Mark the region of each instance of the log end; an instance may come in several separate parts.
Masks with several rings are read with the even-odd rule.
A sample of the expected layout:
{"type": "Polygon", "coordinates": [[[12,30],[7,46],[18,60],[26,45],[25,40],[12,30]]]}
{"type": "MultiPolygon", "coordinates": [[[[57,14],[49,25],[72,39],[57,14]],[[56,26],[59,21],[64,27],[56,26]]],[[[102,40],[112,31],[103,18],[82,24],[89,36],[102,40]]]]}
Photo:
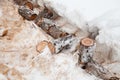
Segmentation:
{"type": "Polygon", "coordinates": [[[84,38],[81,40],[81,44],[88,47],[94,45],[94,40],[89,38],[84,38]]]}

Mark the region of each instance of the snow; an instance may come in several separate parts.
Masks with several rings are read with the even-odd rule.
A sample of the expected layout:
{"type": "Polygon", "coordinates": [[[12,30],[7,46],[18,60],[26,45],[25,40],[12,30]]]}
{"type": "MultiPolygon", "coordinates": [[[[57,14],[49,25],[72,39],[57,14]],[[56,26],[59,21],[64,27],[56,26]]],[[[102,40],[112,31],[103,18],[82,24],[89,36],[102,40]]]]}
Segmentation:
{"type": "MultiPolygon", "coordinates": [[[[120,29],[120,0],[68,0],[70,1],[66,0],[49,0],[50,3],[53,8],[62,16],[67,18],[73,24],[81,29],[85,31],[90,30],[90,31],[94,31],[95,27],[96,28],[100,29],[99,34],[96,39],[97,44],[96,57],[100,63],[105,62],[103,63],[109,66],[109,64],[107,63],[118,62],[120,61],[120,53],[119,55],[120,49],[120,29]],[[88,26],[86,25],[87,23],[88,25],[88,26]]],[[[119,66],[119,64],[117,64],[113,66],[119,66]]],[[[115,67],[112,66],[113,70],[115,67]]],[[[113,71],[114,73],[114,70],[113,71]]]]}
{"type": "MultiPolygon", "coordinates": [[[[1,63],[7,64],[9,66],[16,68],[26,80],[55,80],[99,80],[93,75],[91,75],[87,73],[77,65],[78,60],[78,56],[76,54],[72,54],[67,52],[58,54],[51,54],[47,46],[45,48],[42,53],[40,53],[36,52],[36,47],[37,43],[43,40],[51,40],[48,36],[32,22],[24,21],[23,20],[17,12],[16,6],[12,6],[12,2],[9,6],[13,12],[12,14],[10,13],[7,14],[6,11],[8,11],[8,7],[4,6],[3,12],[6,13],[6,17],[2,17],[0,24],[4,26],[10,27],[10,29],[16,29],[12,31],[16,34],[15,35],[11,41],[10,43],[8,40],[1,40],[1,46],[0,53],[1,53],[0,57],[1,63]],[[27,54],[28,56],[24,59],[26,60],[22,60],[22,54],[27,54]],[[13,21],[13,14],[16,13],[16,17],[15,15],[13,21]],[[18,29],[20,31],[16,32],[18,31],[14,31],[18,29]],[[19,22],[14,22],[17,20],[19,22]],[[18,24],[16,26],[16,23],[20,23],[18,24]],[[9,19],[6,21],[4,20],[9,19]],[[15,18],[17,17],[18,19],[15,18]],[[4,21],[5,23],[2,22],[4,21]],[[31,63],[33,62],[34,64],[31,63]]],[[[99,36],[97,36],[96,40],[98,43],[97,47],[98,51],[97,51],[99,56],[96,56],[97,59],[106,60],[104,63],[105,66],[116,72],[119,68],[120,54],[119,55],[120,49],[120,42],[119,44],[120,38],[120,32],[119,34],[120,26],[120,12],[118,8],[120,8],[120,1],[118,0],[58,0],[43,0],[50,3],[49,5],[55,9],[59,14],[65,18],[73,25],[85,31],[87,31],[87,29],[91,30],[91,31],[96,27],[100,29],[99,36]],[[111,63],[114,62],[114,64],[111,63]],[[113,66],[118,66],[116,67],[113,66]]],[[[6,75],[0,74],[0,79],[2,79],[6,80],[6,75]]],[[[0,8],[0,15],[2,14],[2,10],[0,8]]],[[[85,36],[86,34],[81,33],[85,36]]]]}
{"type": "Polygon", "coordinates": [[[2,15],[2,9],[0,9],[0,18],[2,15]]]}
{"type": "MultiPolygon", "coordinates": [[[[56,0],[48,0],[52,2],[51,3],[55,5],[57,10],[61,10],[59,9],[63,10],[59,12],[61,12],[61,14],[65,14],[65,12],[69,14],[70,13],[74,11],[75,11],[80,15],[82,14],[87,21],[90,21],[94,19],[95,18],[100,16],[106,12],[111,10],[113,9],[120,8],[120,7],[119,3],[120,5],[120,0],[58,0],[60,1],[56,0]]],[[[73,13],[69,15],[73,16],[72,15],[73,13]]]]}
{"type": "Polygon", "coordinates": [[[102,44],[106,45],[107,48],[107,49],[104,47],[102,50],[104,51],[102,52],[103,51],[100,51],[104,54],[108,54],[106,53],[104,53],[105,50],[106,52],[108,48],[109,50],[107,51],[109,51],[111,52],[109,52],[111,56],[111,60],[112,62],[116,61],[120,61],[120,54],[119,56],[120,49],[119,51],[120,45],[120,41],[119,43],[120,39],[120,31],[119,33],[120,29],[120,10],[118,9],[114,9],[114,10],[107,12],[103,15],[102,15],[99,17],[89,22],[89,26],[90,25],[89,29],[93,30],[95,28],[93,27],[98,27],[100,29],[99,34],[96,39],[100,44],[102,44]]]}
{"type": "Polygon", "coordinates": [[[7,78],[3,75],[0,73],[0,80],[7,80],[7,78]]]}

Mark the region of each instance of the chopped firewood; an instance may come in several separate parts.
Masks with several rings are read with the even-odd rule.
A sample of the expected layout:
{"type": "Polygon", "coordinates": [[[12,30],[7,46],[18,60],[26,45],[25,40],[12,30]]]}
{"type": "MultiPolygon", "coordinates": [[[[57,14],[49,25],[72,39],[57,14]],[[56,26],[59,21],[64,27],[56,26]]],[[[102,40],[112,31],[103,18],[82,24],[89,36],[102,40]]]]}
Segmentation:
{"type": "Polygon", "coordinates": [[[48,18],[48,19],[52,18],[53,14],[47,7],[45,7],[42,13],[42,15],[44,18],[48,18]]]}
{"type": "Polygon", "coordinates": [[[47,33],[52,36],[52,37],[56,39],[60,37],[64,37],[69,34],[60,30],[54,25],[53,26],[49,26],[48,32],[47,33]]]}
{"type": "Polygon", "coordinates": [[[95,51],[93,51],[95,47],[94,42],[92,39],[88,38],[85,38],[81,40],[80,44],[79,55],[79,59],[80,63],[86,63],[90,62],[90,58],[91,60],[93,56],[93,52],[95,51]]]}
{"type": "Polygon", "coordinates": [[[86,70],[86,72],[93,74],[96,76],[101,78],[105,80],[117,80],[117,78],[113,79],[110,77],[114,77],[114,74],[112,73],[101,65],[97,63],[97,62],[93,60],[93,56],[95,49],[95,44],[94,40],[93,40],[89,38],[85,38],[81,40],[80,45],[79,53],[78,56],[79,54],[79,59],[78,63],[82,65],[82,68],[86,70]]]}
{"type": "MultiPolygon", "coordinates": [[[[24,5],[19,8],[19,14],[23,17],[28,20],[34,20],[35,23],[43,30],[48,34],[56,40],[53,40],[53,42],[43,41],[39,43],[36,47],[36,50],[39,52],[41,52],[47,45],[51,52],[52,53],[58,53],[64,50],[70,49],[73,44],[75,43],[76,39],[74,35],[71,35],[66,32],[63,31],[58,28],[60,27],[56,25],[53,21],[54,20],[58,17],[60,16],[53,10],[44,6],[44,9],[41,11],[40,11],[38,15],[35,14],[33,10],[33,6],[32,3],[28,2],[27,1],[24,5]]],[[[93,74],[96,76],[101,78],[105,80],[117,80],[117,79],[110,71],[106,69],[101,65],[97,63],[97,62],[93,60],[93,56],[96,45],[95,41],[94,41],[97,35],[98,35],[98,30],[100,30],[96,28],[95,30],[90,32],[89,38],[85,38],[81,40],[79,47],[79,61],[78,63],[82,65],[82,68],[86,70],[86,72],[93,74]]]]}
{"type": "Polygon", "coordinates": [[[45,18],[49,19],[53,19],[53,20],[59,17],[60,17],[53,9],[49,9],[45,6],[44,10],[41,12],[42,16],[45,18]]]}
{"type": "Polygon", "coordinates": [[[43,29],[44,31],[55,39],[57,39],[61,37],[64,37],[68,35],[69,34],[59,29],[58,26],[57,26],[51,21],[47,19],[43,18],[40,20],[38,20],[40,21],[36,23],[39,27],[43,29]]]}
{"type": "Polygon", "coordinates": [[[41,52],[45,47],[46,45],[47,47],[48,42],[47,41],[43,41],[37,44],[39,45],[36,46],[36,50],[39,52],[41,52]]]}
{"type": "Polygon", "coordinates": [[[39,19],[41,17],[53,20],[58,19],[56,18],[60,17],[51,7],[51,9],[46,7],[45,5],[44,8],[39,14],[39,19]]]}
{"type": "Polygon", "coordinates": [[[20,6],[20,8],[18,10],[19,14],[24,18],[28,20],[35,20],[35,23],[40,27],[48,34],[54,38],[56,39],[60,37],[63,37],[69,34],[65,32],[60,30],[51,20],[48,19],[53,19],[54,18],[55,20],[55,16],[58,17],[58,15],[54,12],[56,11],[52,11],[50,10],[45,6],[44,10],[39,13],[38,15],[35,13],[34,12],[32,9],[33,9],[33,7],[32,3],[28,2],[26,2],[24,6],[20,6]]]}
{"type": "Polygon", "coordinates": [[[63,50],[67,50],[71,48],[72,46],[76,41],[76,39],[74,35],[67,35],[67,36],[60,38],[57,39],[53,41],[54,46],[55,44],[56,53],[58,53],[62,51],[63,50]]]}
{"type": "Polygon", "coordinates": [[[23,6],[21,6],[18,10],[19,14],[24,18],[28,20],[34,20],[37,16],[37,14],[33,11],[32,10],[27,8],[23,6]]]}
{"type": "Polygon", "coordinates": [[[50,49],[51,53],[55,53],[55,46],[50,42],[43,40],[45,41],[42,41],[36,46],[36,50],[39,52],[41,52],[47,45],[49,49],[50,49]]]}
{"type": "Polygon", "coordinates": [[[67,36],[66,36],[62,38],[56,39],[51,42],[45,41],[40,42],[36,47],[36,50],[39,52],[41,52],[47,45],[49,49],[50,49],[51,53],[58,53],[62,51],[63,50],[67,50],[71,48],[74,43],[75,43],[76,39],[74,35],[69,35],[67,36]]]}

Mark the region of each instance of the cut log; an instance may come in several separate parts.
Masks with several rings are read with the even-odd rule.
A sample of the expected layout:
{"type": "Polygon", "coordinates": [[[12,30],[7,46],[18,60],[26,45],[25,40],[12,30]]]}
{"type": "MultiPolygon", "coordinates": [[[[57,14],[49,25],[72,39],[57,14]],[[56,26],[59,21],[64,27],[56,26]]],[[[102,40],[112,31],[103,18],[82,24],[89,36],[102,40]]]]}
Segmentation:
{"type": "Polygon", "coordinates": [[[47,45],[49,49],[50,49],[51,53],[55,53],[55,46],[50,42],[43,40],[45,41],[42,41],[39,43],[38,44],[36,47],[37,52],[42,52],[47,45]]]}
{"type": "Polygon", "coordinates": [[[21,6],[18,10],[19,14],[24,18],[28,20],[34,20],[37,16],[37,14],[35,13],[33,13],[35,12],[30,9],[23,6],[21,6]]]}
{"type": "Polygon", "coordinates": [[[61,38],[66,36],[69,35],[68,33],[63,31],[58,28],[58,26],[57,26],[50,20],[45,18],[41,18],[40,20],[36,22],[37,25],[48,34],[55,39],[61,38]]]}
{"type": "Polygon", "coordinates": [[[62,51],[62,50],[66,50],[71,49],[71,48],[74,44],[75,42],[76,44],[76,37],[73,35],[67,35],[67,36],[60,38],[54,40],[53,43],[54,44],[56,49],[56,53],[58,53],[62,51]]]}
{"type": "Polygon", "coordinates": [[[85,38],[81,40],[81,44],[84,46],[89,46],[87,47],[94,45],[94,40],[93,40],[89,38],[85,38]]]}
{"type": "Polygon", "coordinates": [[[93,74],[98,77],[99,77],[104,80],[119,80],[119,78],[115,77],[115,75],[101,65],[99,64],[94,60],[93,59],[93,55],[95,51],[95,45],[96,47],[94,40],[93,40],[89,38],[86,38],[82,39],[80,43],[79,54],[78,53],[79,57],[78,63],[81,64],[83,69],[85,69],[86,72],[93,74]]]}

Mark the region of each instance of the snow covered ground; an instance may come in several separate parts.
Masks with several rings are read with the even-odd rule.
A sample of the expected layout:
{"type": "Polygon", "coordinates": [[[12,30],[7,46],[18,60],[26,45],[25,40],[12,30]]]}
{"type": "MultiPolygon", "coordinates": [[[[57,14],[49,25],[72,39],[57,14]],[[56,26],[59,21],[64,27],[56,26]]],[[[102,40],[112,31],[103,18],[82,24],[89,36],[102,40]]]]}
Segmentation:
{"type": "Polygon", "coordinates": [[[109,69],[114,71],[116,69],[118,69],[118,71],[115,72],[119,74],[119,66],[120,56],[119,52],[120,52],[120,33],[120,1],[118,0],[68,0],[58,0],[60,1],[54,0],[50,0],[51,4],[51,6],[53,6],[56,11],[63,16],[68,17],[66,18],[78,27],[84,30],[88,30],[87,29],[92,32],[93,31],[94,33],[94,29],[97,28],[99,29],[99,34],[96,39],[97,44],[97,48],[96,51],[97,51],[95,55],[95,59],[99,62],[107,65],[110,66],[110,63],[116,63],[111,65],[113,66],[109,67],[109,69]],[[85,27],[85,23],[88,23],[89,27],[88,25],[86,29],[85,27]],[[84,28],[83,26],[84,24],[84,28]],[[117,63],[119,64],[116,64],[117,63]]]}
{"type": "MultiPolygon", "coordinates": [[[[22,19],[22,17],[18,14],[17,10],[17,6],[12,3],[5,0],[1,6],[0,11],[0,27],[5,27],[3,28],[8,29],[8,35],[2,38],[0,38],[0,70],[4,69],[1,66],[5,67],[6,72],[2,71],[0,73],[0,80],[17,80],[30,80],[81,80],[100,80],[94,76],[87,73],[77,65],[78,56],[75,53],[74,55],[70,53],[61,53],[56,55],[52,55],[49,50],[47,46],[45,48],[42,53],[38,53],[36,50],[36,46],[40,41],[45,40],[51,41],[51,38],[47,35],[32,22],[27,21],[22,19]]],[[[58,13],[69,21],[73,25],[87,32],[87,30],[92,31],[94,31],[94,27],[96,27],[100,29],[99,34],[96,39],[97,45],[96,53],[94,57],[95,57],[96,61],[97,61],[102,64],[107,68],[115,73],[119,76],[120,76],[120,68],[119,63],[120,65],[120,45],[119,40],[120,42],[120,32],[119,34],[120,27],[120,4],[119,6],[120,2],[119,0],[58,0],[43,0],[47,3],[50,2],[49,6],[53,7],[58,13]]]]}

